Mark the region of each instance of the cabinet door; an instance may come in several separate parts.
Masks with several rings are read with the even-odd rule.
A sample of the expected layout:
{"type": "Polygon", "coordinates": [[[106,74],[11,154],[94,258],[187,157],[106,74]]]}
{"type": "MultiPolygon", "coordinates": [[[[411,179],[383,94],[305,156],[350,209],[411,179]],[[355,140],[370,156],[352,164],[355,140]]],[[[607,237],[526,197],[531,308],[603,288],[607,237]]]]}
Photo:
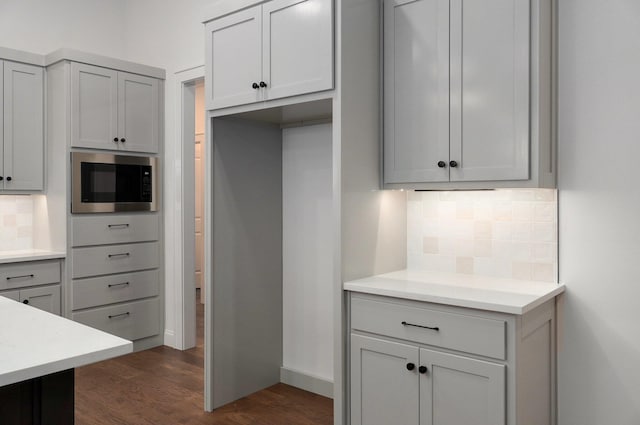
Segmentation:
{"type": "Polygon", "coordinates": [[[119,146],[122,150],[154,153],[158,152],[159,116],[159,83],[157,79],[118,71],[118,135],[120,139],[119,146]]]}
{"type": "Polygon", "coordinates": [[[265,99],[273,99],[325,90],[333,88],[333,23],[332,0],[274,0],[263,4],[262,20],[263,63],[263,80],[266,84],[265,99]]]}
{"type": "Polygon", "coordinates": [[[506,396],[505,391],[505,366],[464,357],[424,349],[420,349],[420,366],[427,366],[427,372],[420,375],[420,425],[505,425],[506,396]]]}
{"type": "Polygon", "coordinates": [[[116,71],[95,66],[73,63],[71,67],[72,86],[71,91],[71,115],[72,135],[71,146],[76,147],[81,147],[103,149],[118,149],[120,143],[113,140],[118,138],[117,111],[117,92],[118,88],[116,71]]]}
{"type": "Polygon", "coordinates": [[[43,69],[40,67],[4,61],[4,114],[4,142],[3,173],[5,190],[44,190],[44,105],[43,88],[44,84],[43,69]]]}
{"type": "MultiPolygon", "coordinates": [[[[3,91],[4,83],[4,61],[0,60],[0,80],[3,84],[0,84],[0,129],[4,129],[3,128],[4,112],[4,89],[3,91]]],[[[0,130],[0,190],[4,188],[4,150],[3,146],[4,136],[4,131],[0,130]]]]}
{"type": "Polygon", "coordinates": [[[497,0],[477,1],[451,0],[451,159],[458,162],[460,166],[451,169],[451,181],[525,180],[529,178],[529,75],[530,41],[530,0],[497,0]]]}
{"type": "Polygon", "coordinates": [[[60,315],[61,308],[60,303],[60,285],[55,285],[53,286],[38,287],[34,288],[20,290],[20,301],[33,307],[55,314],[60,315]]]}
{"type": "Polygon", "coordinates": [[[0,292],[0,296],[7,297],[5,298],[11,299],[16,301],[20,301],[20,292],[16,290],[17,291],[8,291],[0,292]]]}
{"type": "Polygon", "coordinates": [[[254,83],[258,84],[262,80],[261,7],[260,5],[210,22],[205,26],[206,36],[206,51],[205,58],[206,64],[205,96],[207,109],[215,109],[255,102],[261,99],[263,90],[253,88],[254,83]]]}
{"type": "Polygon", "coordinates": [[[449,180],[449,166],[438,167],[449,162],[449,0],[385,0],[384,5],[384,171],[385,183],[425,182],[444,182],[449,180]]]}
{"type": "Polygon", "coordinates": [[[351,335],[351,425],[418,425],[419,417],[419,384],[417,368],[419,351],[417,347],[382,340],[358,335],[351,335]],[[414,364],[413,370],[408,370],[407,364],[414,364]]]}

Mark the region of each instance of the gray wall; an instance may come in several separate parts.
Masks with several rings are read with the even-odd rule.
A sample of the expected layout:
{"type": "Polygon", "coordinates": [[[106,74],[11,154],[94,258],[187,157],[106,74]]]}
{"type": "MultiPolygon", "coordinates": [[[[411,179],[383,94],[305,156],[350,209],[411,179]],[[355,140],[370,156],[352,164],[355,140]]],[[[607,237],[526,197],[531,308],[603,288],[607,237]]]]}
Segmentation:
{"type": "Polygon", "coordinates": [[[640,2],[636,0],[559,0],[560,54],[559,71],[559,176],[560,280],[568,286],[563,312],[559,360],[559,425],[640,425],[640,175],[637,168],[640,163],[640,2]]]}
{"type": "Polygon", "coordinates": [[[213,242],[212,283],[213,349],[206,354],[213,357],[213,403],[215,408],[279,382],[282,359],[282,161],[281,132],[279,126],[235,119],[220,118],[214,120],[212,126],[213,165],[213,242]]]}

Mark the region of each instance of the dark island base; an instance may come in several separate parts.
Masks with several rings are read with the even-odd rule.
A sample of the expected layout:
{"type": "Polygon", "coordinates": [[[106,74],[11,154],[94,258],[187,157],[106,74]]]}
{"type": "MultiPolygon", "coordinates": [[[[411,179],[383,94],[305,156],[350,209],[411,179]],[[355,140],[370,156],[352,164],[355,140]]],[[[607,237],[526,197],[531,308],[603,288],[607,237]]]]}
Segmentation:
{"type": "Polygon", "coordinates": [[[0,388],[0,425],[74,425],[74,368],[64,371],[9,385],[0,388]]]}

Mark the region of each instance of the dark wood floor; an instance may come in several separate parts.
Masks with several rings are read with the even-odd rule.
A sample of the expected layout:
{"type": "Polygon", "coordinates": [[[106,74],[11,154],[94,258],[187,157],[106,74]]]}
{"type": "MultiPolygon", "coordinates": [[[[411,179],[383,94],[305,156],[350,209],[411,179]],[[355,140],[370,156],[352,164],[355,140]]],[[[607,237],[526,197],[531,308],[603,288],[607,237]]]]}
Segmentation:
{"type": "Polygon", "coordinates": [[[203,408],[203,307],[198,302],[198,340],[196,348],[184,352],[165,347],[160,347],[76,369],[76,425],[164,425],[193,424],[266,425],[329,425],[333,423],[332,400],[282,384],[278,384],[218,409],[212,413],[204,413],[203,408]]]}

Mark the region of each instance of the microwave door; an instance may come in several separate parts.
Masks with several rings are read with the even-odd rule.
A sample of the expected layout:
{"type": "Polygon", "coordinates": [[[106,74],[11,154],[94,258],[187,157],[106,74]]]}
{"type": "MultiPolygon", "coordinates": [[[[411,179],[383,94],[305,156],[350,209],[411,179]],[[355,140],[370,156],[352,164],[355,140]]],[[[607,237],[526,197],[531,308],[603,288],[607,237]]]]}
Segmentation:
{"type": "Polygon", "coordinates": [[[83,203],[110,203],[117,202],[117,168],[116,164],[112,164],[81,162],[81,177],[82,181],[81,188],[81,198],[83,203]]]}
{"type": "Polygon", "coordinates": [[[116,187],[116,197],[115,202],[119,203],[142,202],[140,193],[141,191],[141,178],[140,174],[141,166],[139,165],[123,164],[116,164],[116,179],[115,183],[116,187]]]}

